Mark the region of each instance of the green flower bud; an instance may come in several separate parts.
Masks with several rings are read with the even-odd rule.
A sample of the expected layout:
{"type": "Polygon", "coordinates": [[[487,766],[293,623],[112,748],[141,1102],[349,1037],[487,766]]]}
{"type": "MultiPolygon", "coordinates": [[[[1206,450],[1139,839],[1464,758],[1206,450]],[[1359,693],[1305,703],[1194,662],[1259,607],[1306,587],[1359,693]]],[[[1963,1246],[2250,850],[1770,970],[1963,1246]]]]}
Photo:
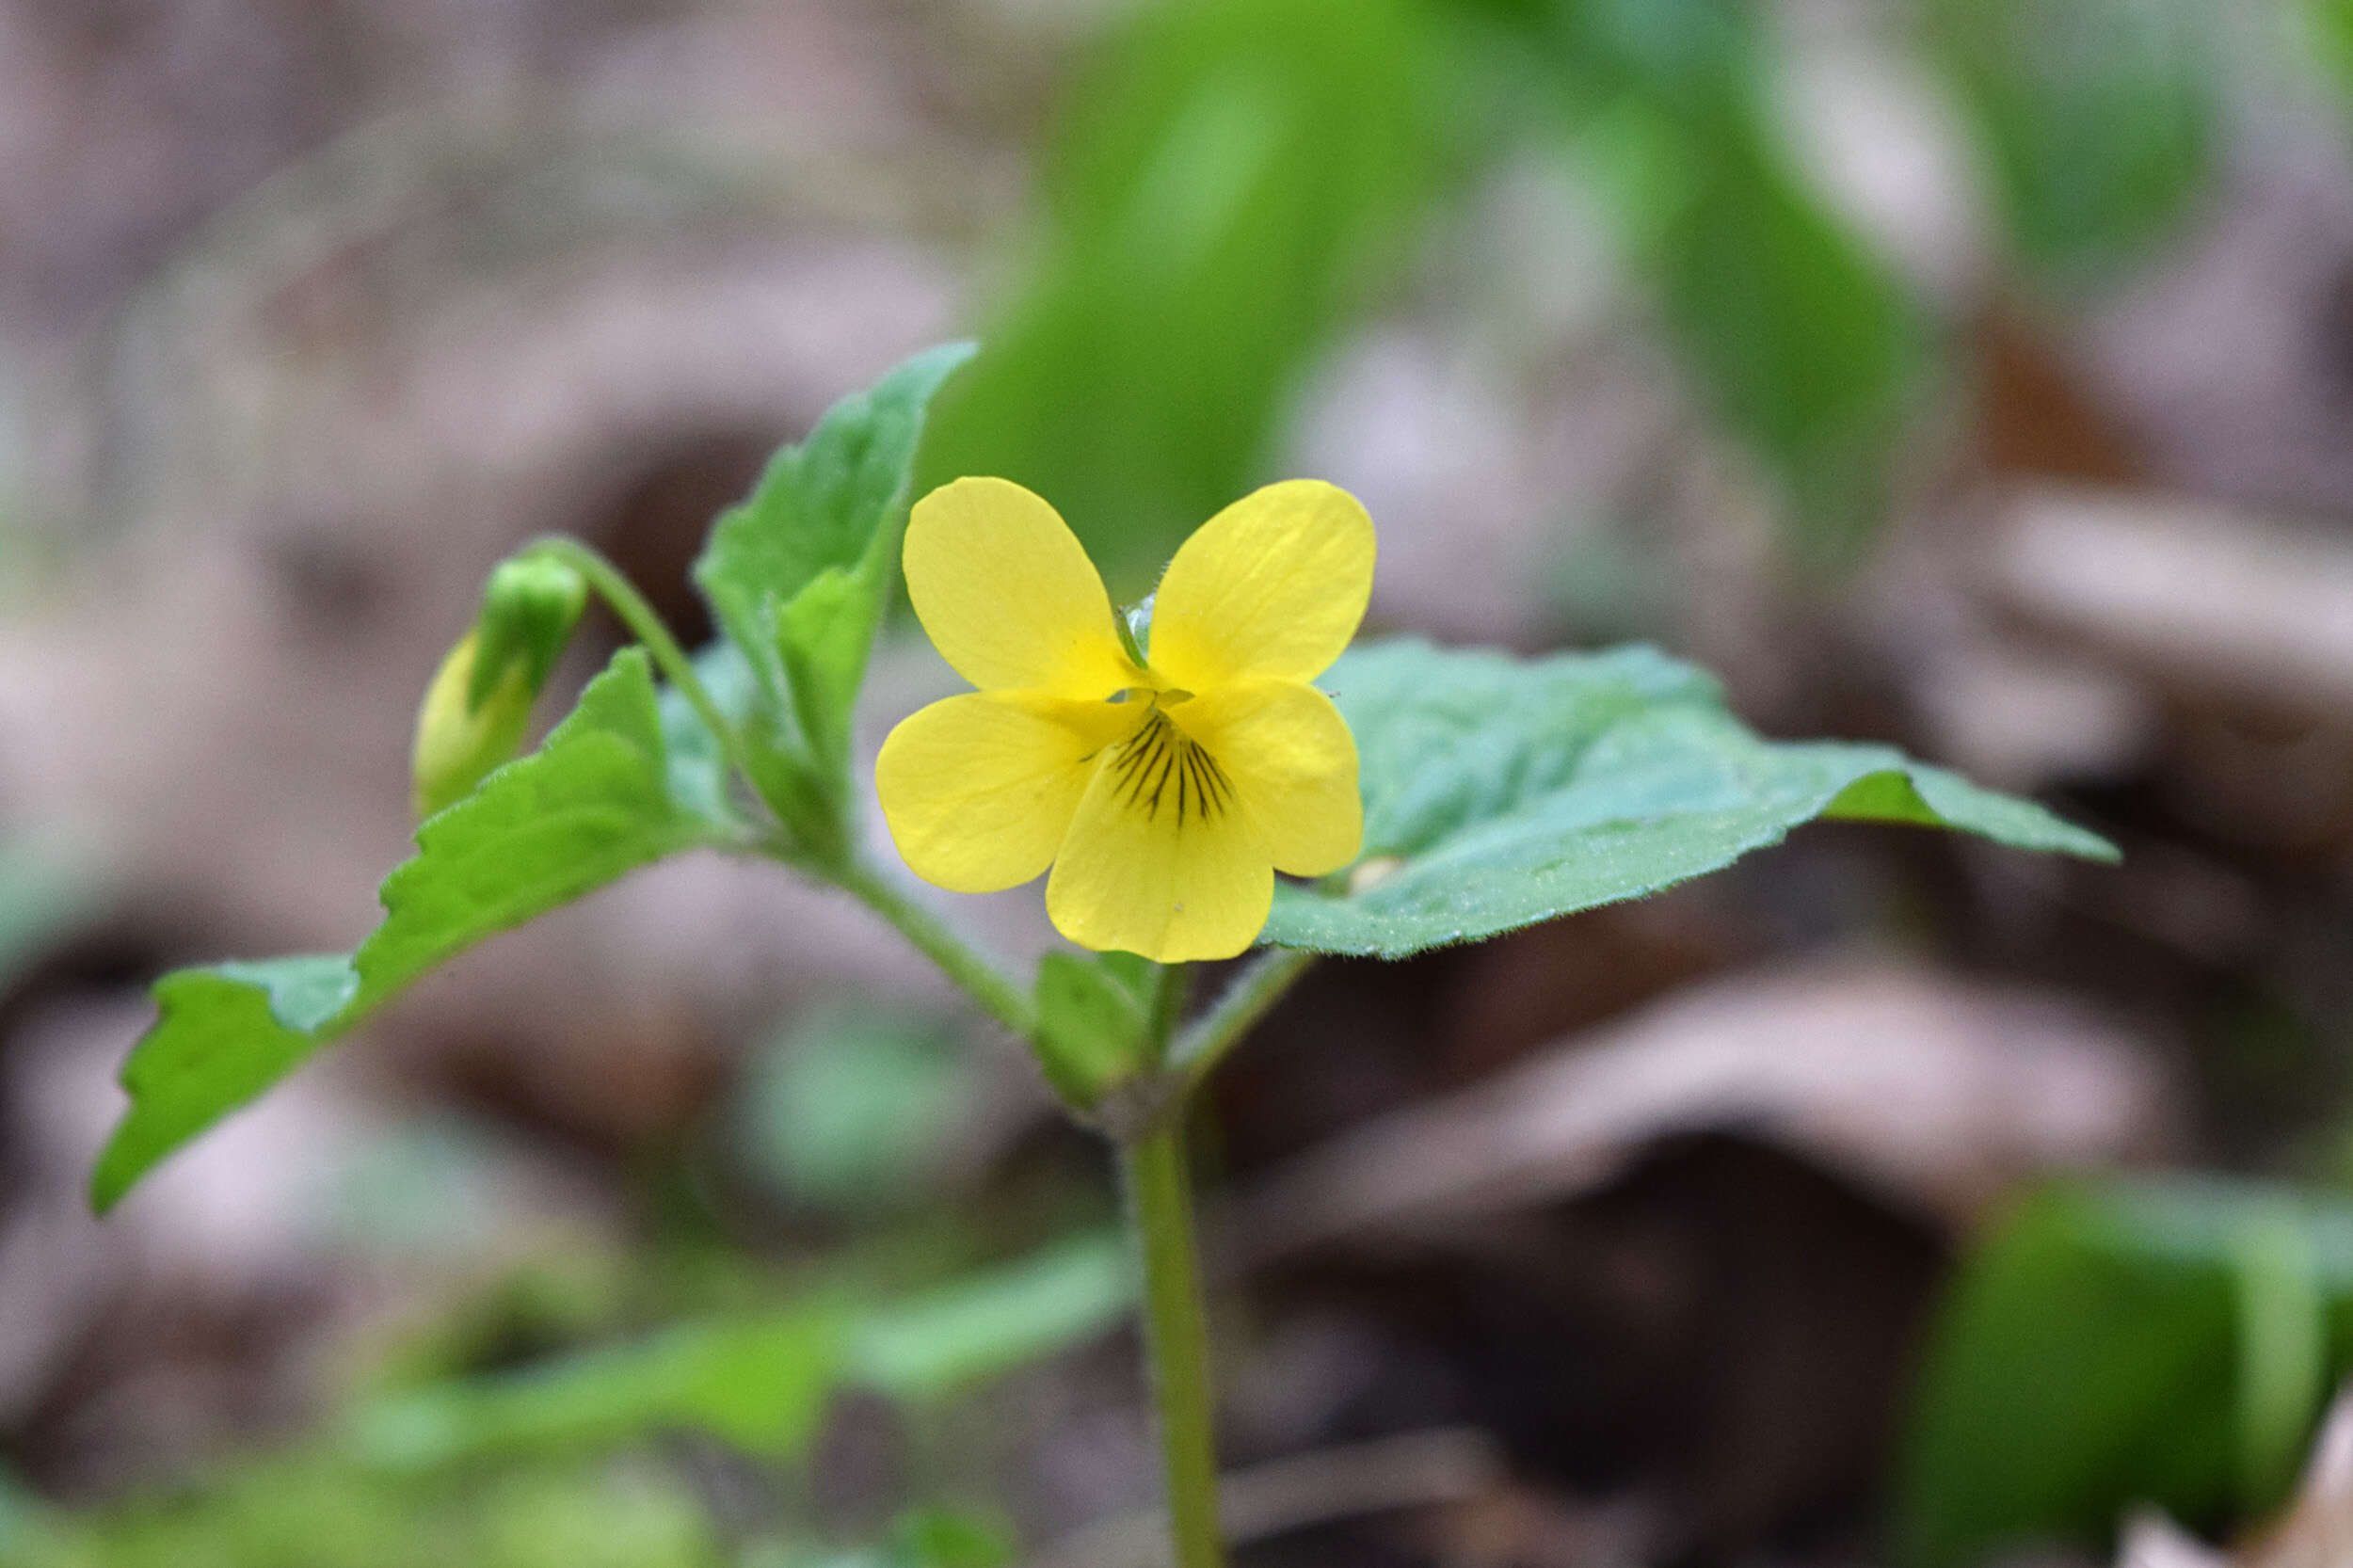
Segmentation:
{"type": "Polygon", "coordinates": [[[528,555],[501,563],[488,577],[475,627],[446,655],[421,705],[412,760],[413,803],[420,817],[431,815],[468,794],[486,775],[516,755],[528,725],[531,710],[584,610],[588,586],[579,571],[560,561],[528,555]]]}
{"type": "Polygon", "coordinates": [[[541,690],[584,611],[588,589],[582,573],[564,562],[548,557],[528,555],[503,561],[488,578],[475,629],[479,646],[468,692],[469,709],[481,706],[519,660],[523,664],[532,695],[541,690]]]}

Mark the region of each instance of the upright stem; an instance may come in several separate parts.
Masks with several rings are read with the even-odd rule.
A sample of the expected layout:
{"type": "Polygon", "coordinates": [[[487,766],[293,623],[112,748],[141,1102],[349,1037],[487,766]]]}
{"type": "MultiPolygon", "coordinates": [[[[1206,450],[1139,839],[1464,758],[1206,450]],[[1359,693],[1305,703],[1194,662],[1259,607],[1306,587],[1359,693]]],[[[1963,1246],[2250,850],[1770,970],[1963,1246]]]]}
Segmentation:
{"type": "Polygon", "coordinates": [[[1178,1019],[1182,1014],[1191,990],[1191,968],[1182,962],[1160,967],[1146,1024],[1147,1061],[1155,1068],[1164,1064],[1178,1019]]]}
{"type": "Polygon", "coordinates": [[[1224,1568],[1217,1503],[1217,1472],[1212,1426],[1213,1404],[1208,1363],[1208,1338],[1180,1116],[1171,1115],[1141,1139],[1120,1144],[1120,1162],[1131,1231],[1141,1255],[1144,1277],[1144,1339],[1163,1456],[1175,1568],[1224,1568]]]}

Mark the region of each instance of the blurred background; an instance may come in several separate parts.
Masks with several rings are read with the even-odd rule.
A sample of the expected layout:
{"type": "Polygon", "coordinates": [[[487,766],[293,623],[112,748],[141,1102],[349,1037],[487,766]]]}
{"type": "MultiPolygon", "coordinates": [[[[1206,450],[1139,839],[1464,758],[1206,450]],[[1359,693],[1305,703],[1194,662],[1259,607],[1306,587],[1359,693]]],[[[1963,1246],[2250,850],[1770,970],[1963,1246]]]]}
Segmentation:
{"type": "MultiPolygon", "coordinates": [[[[710,632],[684,568],[770,450],[910,350],[966,333],[986,347],[944,397],[924,472],[1006,473],[1051,497],[1128,596],[1196,521],[1260,480],[1310,473],[1353,488],[1382,529],[1372,628],[1535,651],[1642,638],[1713,667],[1760,731],[1883,740],[2053,805],[2122,845],[2121,869],[2057,863],[1919,831],[1828,825],[1669,895],[1399,965],[1325,964],[1226,1070],[1201,1127],[1226,1445],[1243,1568],[2109,1563],[2128,1520],[2143,1568],[2218,1561],[2148,1509],[2270,1568],[2349,1560],[2353,1429],[2297,1483],[2353,1336],[2353,4],[2287,0],[0,0],[0,1563],[36,1568],[740,1568],[1149,1564],[1154,1468],[1101,1151],[1057,1120],[1028,1063],[856,906],[713,858],[666,864],[466,958],[163,1171],[102,1225],[82,1195],[155,973],[179,963],[350,946],[408,840],[407,751],[416,698],[494,561],[536,532],[574,531],[612,553],[691,641],[710,632]]],[[[955,682],[907,625],[878,655],[864,741],[955,682]]],[[[1013,954],[1050,945],[1034,888],[959,905],[1013,954]]],[[[616,645],[592,623],[549,713],[616,645]]]]}

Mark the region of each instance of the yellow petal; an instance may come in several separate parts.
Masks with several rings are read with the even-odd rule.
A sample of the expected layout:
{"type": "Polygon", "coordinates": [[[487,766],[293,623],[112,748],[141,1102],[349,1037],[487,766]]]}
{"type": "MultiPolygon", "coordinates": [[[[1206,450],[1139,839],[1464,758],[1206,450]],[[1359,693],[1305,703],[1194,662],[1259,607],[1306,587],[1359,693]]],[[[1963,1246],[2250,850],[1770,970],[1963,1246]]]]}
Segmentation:
{"type": "Polygon", "coordinates": [[[1061,848],[1046,890],[1049,918],[1065,937],[1093,950],[1131,952],[1161,963],[1226,958],[1247,949],[1262,930],[1272,906],[1273,872],[1269,859],[1233,794],[1233,785],[1167,720],[1158,716],[1098,763],[1061,848]]]}
{"type": "Polygon", "coordinates": [[[1220,764],[1231,780],[1239,802],[1276,869],[1293,875],[1319,877],[1353,861],[1361,846],[1363,824],[1356,748],[1347,725],[1324,693],[1289,680],[1254,680],[1210,689],[1175,710],[1174,716],[1220,764]]]}
{"type": "Polygon", "coordinates": [[[1345,491],[1321,481],[1292,480],[1266,487],[1233,504],[1209,520],[1181,547],[1161,580],[1154,603],[1148,658],[1153,667],[1176,685],[1195,691],[1253,676],[1305,680],[1323,671],[1348,645],[1364,615],[1373,576],[1376,549],[1372,524],[1361,504],[1345,491]]]}
{"type": "Polygon", "coordinates": [[[417,817],[429,817],[470,793],[486,776],[516,756],[527,729],[536,691],[524,662],[513,663],[478,708],[468,708],[479,645],[477,633],[471,631],[446,654],[421,704],[412,752],[412,802],[417,817]]]}
{"type": "Polygon", "coordinates": [[[1139,712],[1131,705],[1072,702],[1035,693],[972,693],[933,703],[899,724],[886,740],[875,765],[877,792],[893,840],[908,866],[924,880],[957,892],[984,892],[1013,887],[1041,874],[1056,854],[1086,789],[1096,755],[1137,725],[1139,712]]]}
{"type": "Polygon", "coordinates": [[[903,554],[908,590],[919,617],[939,652],[956,671],[981,689],[1030,688],[1080,700],[1100,698],[1141,679],[1119,644],[1108,594],[1080,543],[1049,504],[1019,485],[996,478],[962,478],[931,492],[912,507],[903,554]]]}

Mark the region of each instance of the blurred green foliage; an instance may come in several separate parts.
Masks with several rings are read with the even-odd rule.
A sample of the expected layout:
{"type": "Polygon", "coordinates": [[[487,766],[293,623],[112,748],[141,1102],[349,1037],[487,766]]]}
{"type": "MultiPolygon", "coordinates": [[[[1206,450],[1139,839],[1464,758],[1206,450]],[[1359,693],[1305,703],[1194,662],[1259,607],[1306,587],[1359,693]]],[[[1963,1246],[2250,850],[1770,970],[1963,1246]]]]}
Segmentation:
{"type": "Polygon", "coordinates": [[[352,1438],[361,1452],[387,1466],[418,1467],[456,1464],[484,1454],[550,1451],[616,1445],[673,1428],[705,1431],[746,1451],[781,1459],[798,1455],[813,1436],[841,1367],[844,1313],[820,1305],[675,1324],[643,1340],[551,1359],[515,1372],[446,1383],[380,1397],[356,1415],[352,1438]]]}
{"type": "Polygon", "coordinates": [[[1793,543],[1817,566],[1851,559],[1880,518],[1896,447],[1931,366],[1931,324],[1891,270],[1794,170],[1769,111],[1768,90],[1774,46],[1763,16],[1744,0],[1529,0],[1515,8],[1555,70],[1559,100],[1576,131],[1571,149],[1617,227],[1620,248],[1655,293],[1662,323],[1723,430],[1759,456],[1784,488],[1793,543]]]}
{"type": "Polygon", "coordinates": [[[360,1469],[331,1458],[308,1458],[253,1466],[215,1486],[50,1520],[17,1540],[6,1560],[11,1568],[723,1568],[730,1560],[707,1513],[680,1477],[643,1462],[518,1465],[426,1485],[360,1469]]]}
{"type": "MultiPolygon", "coordinates": [[[[1062,507],[1123,599],[1135,597],[1192,525],[1268,476],[1292,394],[1341,334],[1393,295],[1409,260],[1467,187],[1517,148],[1561,146],[1603,198],[1602,212],[1704,405],[1777,485],[1796,553],[1821,567],[1854,560],[1882,520],[1901,449],[1951,353],[1934,313],[1799,168],[1773,105],[1780,42],[1772,11],[1753,0],[1182,0],[1142,8],[1080,76],[1042,160],[1043,225],[973,375],[945,396],[924,465],[925,483],[985,472],[1025,482],[1062,507]]],[[[1956,90],[2014,252],[2041,279],[2067,282],[2114,272],[2185,213],[2211,164],[2215,96],[2209,21],[2180,0],[1931,0],[1890,24],[1956,90]]]]}
{"type": "Polygon", "coordinates": [[[1008,1532],[992,1517],[936,1508],[915,1510],[895,1522],[881,1544],[846,1552],[784,1528],[748,1532],[721,1529],[684,1468],[644,1457],[511,1462],[456,1477],[398,1478],[326,1457],[253,1465],[219,1486],[141,1501],[69,1519],[56,1514],[0,1521],[0,1562],[10,1568],[1003,1568],[1014,1560],[1008,1532]]]}
{"type": "Polygon", "coordinates": [[[970,373],[943,394],[925,453],[924,485],[968,473],[1000,474],[1032,487],[1058,505],[1122,600],[1140,598],[1179,539],[1260,476],[1285,405],[1320,350],[1397,269],[1432,191],[1439,145],[1435,17],[1414,0],[1208,0],[1146,8],[1080,77],[1043,162],[1044,232],[1016,293],[970,373]]]}
{"type": "Polygon", "coordinates": [[[2103,1550],[2128,1507],[2151,1503],[2196,1528],[2262,1514],[2287,1495],[2328,1389],[2353,1366],[2353,1208],[2271,1186],[2195,1176],[2087,1182],[2050,1188],[2022,1203],[1967,1260],[1933,1334],[1920,1384],[1898,1503],[1898,1560],[1910,1568],[1959,1568],[2002,1549],[2048,1541],[2103,1550]]]}
{"type": "Polygon", "coordinates": [[[912,1292],[872,1299],[849,1288],[817,1289],[785,1304],[685,1319],[648,1336],[539,1357],[515,1369],[430,1380],[364,1398],[327,1440],[223,1470],[173,1490],[74,1512],[48,1508],[0,1480],[0,1564],[14,1568],[992,1568],[1012,1559],[1005,1528],[987,1517],[931,1508],[905,1514],[883,1544],[846,1555],[823,1547],[787,1517],[749,1540],[725,1529],[687,1467],[664,1459],[670,1436],[695,1432],[773,1466],[803,1459],[830,1400],[843,1388],[860,1387],[912,1407],[929,1406],[1104,1333],[1128,1312],[1132,1288],[1121,1245],[1113,1236],[1083,1236],[912,1292]]]}
{"type": "Polygon", "coordinates": [[[355,1412],[348,1432],[355,1451],[382,1465],[411,1470],[456,1464],[488,1454],[537,1454],[612,1447],[680,1429],[702,1430],[747,1451],[784,1461],[803,1453],[831,1396],[851,1385],[914,1401],[941,1399],[1106,1332],[1128,1310],[1132,1294],[1121,1248],[1112,1237],[1086,1237],[1051,1246],[1020,1260],[959,1277],[903,1297],[872,1301],[851,1291],[820,1289],[790,1304],[686,1320],[643,1337],[540,1360],[516,1371],[445,1380],[379,1395],[355,1412]]]}
{"type": "Polygon", "coordinates": [[[1967,112],[2012,244],[2025,262],[2060,281],[2111,273],[2170,226],[2201,186],[2211,159],[2216,116],[2216,10],[2185,0],[1931,0],[1927,8],[1932,57],[1953,84],[1967,112]]]}
{"type": "Polygon", "coordinates": [[[56,845],[20,840],[0,840],[0,994],[19,976],[99,912],[104,901],[103,878],[78,856],[56,845]]]}
{"type": "Polygon", "coordinates": [[[904,1400],[936,1400],[1103,1333],[1121,1320],[1133,1303],[1134,1284],[1123,1242],[1109,1234],[1077,1239],[1036,1252],[1024,1261],[903,1298],[887,1310],[863,1315],[850,1336],[845,1368],[852,1380],[904,1400]]]}
{"type": "Polygon", "coordinates": [[[2342,96],[2353,97],[2353,0],[2307,0],[2302,16],[2315,56],[2342,96]]]}
{"type": "MultiPolygon", "coordinates": [[[[775,1558],[776,1568],[1004,1568],[1015,1560],[1015,1549],[1006,1528],[994,1520],[952,1510],[929,1509],[913,1512],[896,1522],[887,1542],[845,1555],[810,1559],[775,1558]]],[[[746,1568],[768,1568],[763,1562],[746,1568]]]]}
{"type": "Polygon", "coordinates": [[[732,1118],[735,1147],[748,1171],[783,1199],[813,1213],[851,1221],[884,1214],[936,1195],[938,1163],[948,1149],[949,1135],[981,1084],[968,1048],[934,1018],[846,1005],[818,1012],[785,1030],[756,1056],[732,1118]]]}
{"type": "Polygon", "coordinates": [[[1626,227],[1651,235],[1646,261],[1674,338],[1722,426],[1762,457],[1785,489],[1785,519],[1799,553],[1817,568],[1848,564],[1861,552],[1882,516],[1898,442],[1923,392],[1929,366],[1929,323],[1886,265],[1794,177],[1748,111],[1682,122],[1637,101],[1607,136],[1587,144],[1636,158],[1642,169],[1674,167],[1673,179],[1614,180],[1626,227]],[[1629,154],[1624,142],[1648,143],[1629,154]]]}

